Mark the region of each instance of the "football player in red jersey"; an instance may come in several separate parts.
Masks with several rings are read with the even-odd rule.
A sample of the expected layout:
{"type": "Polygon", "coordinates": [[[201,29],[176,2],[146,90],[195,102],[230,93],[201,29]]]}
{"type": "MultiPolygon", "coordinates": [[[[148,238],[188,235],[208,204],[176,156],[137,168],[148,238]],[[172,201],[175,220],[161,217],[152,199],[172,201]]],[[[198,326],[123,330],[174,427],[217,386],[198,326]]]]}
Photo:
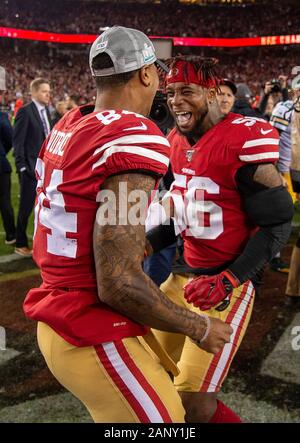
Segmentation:
{"type": "MultiPolygon", "coordinates": [[[[152,42],[140,31],[122,27],[112,27],[95,40],[90,50],[90,67],[97,86],[96,106],[81,106],[64,115],[45,142],[40,153],[36,169],[38,180],[35,214],[34,258],[40,268],[43,281],[41,287],[30,290],[24,303],[24,309],[27,316],[38,321],[38,342],[48,366],[60,383],[82,401],[96,422],[183,422],[185,413],[181,400],[164,368],[176,374],[177,368],[155,339],[148,327],[186,334],[205,350],[216,353],[229,341],[232,328],[220,320],[209,321],[207,317],[177,306],[168,300],[142,271],[141,263],[143,259],[145,244],[145,231],[142,215],[137,223],[130,222],[137,198],[146,195],[146,204],[160,177],[166,173],[169,161],[169,143],[154,123],[147,118],[158,84],[157,60],[152,42]],[[150,354],[146,342],[158,356],[162,364],[150,354]]],[[[139,207],[140,216],[145,211],[139,207]]]]}
{"type": "MultiPolygon", "coordinates": [[[[212,59],[197,61],[185,58],[177,58],[172,62],[166,82],[167,102],[177,125],[168,136],[171,146],[171,163],[174,179],[170,194],[174,205],[174,224],[166,223],[150,230],[148,236],[155,252],[159,251],[161,237],[168,238],[170,245],[174,240],[171,231],[183,235],[185,259],[189,267],[184,274],[174,274],[160,287],[170,299],[182,307],[190,307],[192,312],[204,311],[212,318],[220,318],[232,325],[233,331],[230,342],[217,355],[209,355],[183,336],[157,331],[156,334],[163,346],[178,363],[180,374],[174,378],[174,384],[182,396],[187,422],[241,422],[240,418],[216,397],[243,337],[250,318],[255,292],[253,284],[257,271],[276,254],[288,240],[293,212],[292,202],[274,165],[278,157],[278,133],[267,122],[230,113],[225,116],[217,102],[218,82],[215,67],[216,61],[212,59]]],[[[169,242],[163,241],[164,248],[169,242]]]]}

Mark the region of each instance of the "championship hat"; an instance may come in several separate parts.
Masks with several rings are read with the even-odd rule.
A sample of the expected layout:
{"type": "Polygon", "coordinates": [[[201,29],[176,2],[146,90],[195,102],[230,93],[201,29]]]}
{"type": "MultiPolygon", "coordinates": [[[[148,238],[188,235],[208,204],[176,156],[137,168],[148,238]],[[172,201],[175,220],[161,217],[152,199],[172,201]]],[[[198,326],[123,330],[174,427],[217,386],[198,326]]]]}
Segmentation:
{"type": "Polygon", "coordinates": [[[138,30],[119,26],[113,26],[101,34],[93,43],[90,50],[89,61],[91,71],[93,76],[98,77],[114,75],[133,71],[154,63],[167,73],[169,69],[166,65],[157,59],[154,46],[150,39],[142,32],[138,30]],[[93,59],[102,53],[107,53],[113,62],[113,67],[101,69],[93,69],[92,65],[93,59]]]}

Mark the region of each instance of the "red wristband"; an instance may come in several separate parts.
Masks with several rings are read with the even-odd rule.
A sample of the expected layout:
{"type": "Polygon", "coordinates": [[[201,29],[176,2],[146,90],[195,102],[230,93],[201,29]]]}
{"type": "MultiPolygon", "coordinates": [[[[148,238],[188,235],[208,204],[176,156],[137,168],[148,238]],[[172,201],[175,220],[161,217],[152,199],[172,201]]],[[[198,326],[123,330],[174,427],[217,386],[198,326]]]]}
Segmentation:
{"type": "Polygon", "coordinates": [[[227,269],[228,270],[223,271],[223,273],[222,274],[227,278],[234,288],[237,288],[241,284],[239,280],[237,278],[231,271],[227,269]]]}

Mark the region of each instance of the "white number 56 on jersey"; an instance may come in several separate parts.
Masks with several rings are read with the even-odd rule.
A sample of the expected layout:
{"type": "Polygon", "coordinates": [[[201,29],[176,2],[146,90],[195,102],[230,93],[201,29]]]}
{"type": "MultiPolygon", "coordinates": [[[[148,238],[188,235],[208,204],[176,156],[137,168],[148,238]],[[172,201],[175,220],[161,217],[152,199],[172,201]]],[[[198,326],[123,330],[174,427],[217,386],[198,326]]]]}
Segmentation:
{"type": "Polygon", "coordinates": [[[187,177],[179,174],[174,174],[175,180],[170,191],[174,202],[175,212],[175,222],[177,230],[177,234],[185,230],[187,235],[203,239],[215,239],[224,231],[222,208],[211,200],[204,200],[204,190],[208,194],[219,194],[220,190],[219,185],[207,177],[193,177],[187,184],[187,177]],[[209,226],[205,226],[204,220],[206,212],[209,217],[209,226]],[[187,190],[184,194],[179,191],[176,192],[175,186],[187,190]]]}

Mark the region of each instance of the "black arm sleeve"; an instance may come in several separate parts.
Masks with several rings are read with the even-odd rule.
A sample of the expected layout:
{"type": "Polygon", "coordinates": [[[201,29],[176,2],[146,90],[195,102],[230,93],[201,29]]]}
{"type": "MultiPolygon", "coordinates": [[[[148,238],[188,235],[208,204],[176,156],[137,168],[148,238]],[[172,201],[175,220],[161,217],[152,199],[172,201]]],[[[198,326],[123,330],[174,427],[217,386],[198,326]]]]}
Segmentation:
{"type": "Polygon", "coordinates": [[[276,226],[273,226],[259,229],[255,234],[248,242],[244,251],[236,261],[228,267],[238,279],[242,283],[255,277],[258,271],[276,255],[287,242],[291,232],[291,222],[289,221],[276,226]]]}
{"type": "Polygon", "coordinates": [[[241,283],[254,277],[258,271],[276,255],[287,242],[291,231],[291,222],[294,212],[292,199],[286,189],[282,186],[274,188],[268,188],[252,180],[258,164],[241,167],[236,176],[238,186],[244,198],[245,211],[249,217],[259,228],[257,232],[250,238],[243,252],[235,262],[228,267],[234,274],[238,278],[241,283]]]}

